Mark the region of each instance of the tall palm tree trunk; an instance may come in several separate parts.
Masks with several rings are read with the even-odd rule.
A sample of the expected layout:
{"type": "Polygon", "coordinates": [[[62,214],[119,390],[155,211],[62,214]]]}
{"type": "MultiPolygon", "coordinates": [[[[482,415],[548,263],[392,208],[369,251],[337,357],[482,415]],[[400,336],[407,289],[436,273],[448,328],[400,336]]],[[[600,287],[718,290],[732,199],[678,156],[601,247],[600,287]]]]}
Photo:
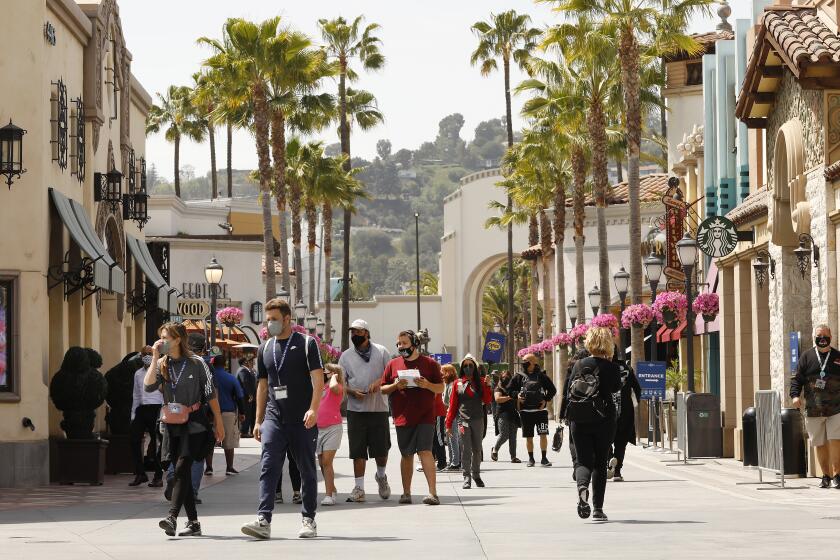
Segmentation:
{"type": "Polygon", "coordinates": [[[616,158],[615,163],[616,163],[617,175],[617,182],[620,183],[624,181],[624,176],[622,163],[622,159],[620,158],[616,158]]]}
{"type": "Polygon", "coordinates": [[[180,167],[179,163],[180,157],[180,135],[176,135],[174,142],[174,188],[176,197],[181,198],[180,179],[180,167]]]}
{"type": "Polygon", "coordinates": [[[226,127],[227,131],[227,197],[232,199],[232,185],[233,181],[232,166],[232,144],[233,130],[231,124],[227,123],[226,127]]]}
{"type": "Polygon", "coordinates": [[[332,298],[331,283],[331,267],[332,245],[333,212],[330,204],[324,204],[322,211],[324,226],[324,231],[322,240],[324,255],[325,284],[324,299],[325,304],[324,317],[325,326],[324,329],[324,336],[329,343],[333,345],[333,340],[331,330],[332,325],[331,312],[331,302],[332,298]]]}
{"type": "Polygon", "coordinates": [[[317,208],[308,196],[305,206],[305,214],[307,222],[308,263],[308,281],[307,292],[309,310],[314,313],[316,305],[316,290],[315,253],[317,242],[317,208]]]}
{"type": "MultiPolygon", "coordinates": [[[[620,49],[621,77],[627,120],[628,199],[629,203],[629,255],[630,295],[632,304],[642,303],[642,289],[640,186],[639,170],[641,139],[641,107],[640,102],[639,47],[632,28],[625,27],[620,30],[620,49]]],[[[633,328],[631,331],[632,365],[634,369],[637,362],[643,355],[643,333],[641,329],[633,328]]]]}
{"type": "Polygon", "coordinates": [[[581,148],[574,148],[572,155],[572,164],[574,181],[573,212],[576,276],[577,323],[585,323],[587,303],[585,296],[584,257],[583,252],[585,239],[584,234],[585,204],[585,186],[586,176],[585,157],[581,148]]]}
{"type": "MultiPolygon", "coordinates": [[[[514,308],[514,290],[513,267],[513,225],[509,222],[507,232],[507,263],[510,274],[508,281],[508,329],[513,334],[515,325],[514,308]]],[[[506,122],[508,146],[510,149],[513,145],[512,110],[510,88],[510,61],[508,57],[504,57],[504,75],[505,91],[506,113],[506,122]]],[[[514,345],[509,343],[507,346],[507,359],[511,372],[514,361],[514,345]]],[[[508,192],[507,201],[507,212],[512,212],[512,198],[508,192]]]]}
{"type": "Polygon", "coordinates": [[[289,186],[289,198],[290,212],[292,224],[292,238],[293,254],[295,274],[295,301],[302,301],[304,296],[302,266],[301,243],[302,234],[301,221],[301,202],[302,188],[298,185],[296,181],[292,181],[289,186]]]}
{"type": "Polygon", "coordinates": [[[543,329],[544,333],[544,338],[550,338],[553,333],[552,318],[552,306],[550,284],[551,249],[552,241],[551,225],[545,213],[545,209],[541,209],[539,214],[540,236],[542,255],[542,263],[543,281],[542,285],[543,297],[543,311],[544,325],[543,329]]]}
{"type": "Polygon", "coordinates": [[[285,119],[283,113],[275,109],[272,113],[271,127],[272,133],[272,153],[274,161],[274,192],[279,218],[279,250],[281,262],[281,284],[283,288],[291,289],[289,265],[288,238],[288,230],[286,208],[287,196],[286,173],[286,160],[285,119]]]}
{"type": "Polygon", "coordinates": [[[252,89],[254,104],[254,119],[257,151],[258,159],[264,234],[265,282],[266,302],[276,296],[276,282],[274,264],[274,239],[272,225],[271,204],[271,164],[269,152],[269,110],[265,95],[264,85],[259,81],[255,81],[252,89]]]}
{"type": "Polygon", "coordinates": [[[216,199],[219,195],[218,186],[216,154],[215,134],[215,130],[212,125],[208,125],[208,132],[211,161],[211,177],[212,199],[216,199]]]}
{"type": "MultiPolygon", "coordinates": [[[[555,301],[557,317],[556,334],[566,330],[565,285],[564,245],[565,237],[566,205],[566,198],[564,185],[560,184],[555,187],[554,198],[554,217],[553,228],[555,248],[555,301]]],[[[567,351],[560,349],[559,369],[555,372],[554,381],[557,387],[564,387],[564,377],[567,366],[567,351]]],[[[555,404],[555,416],[558,411],[559,404],[555,404]]]]}
{"type": "MultiPolygon", "coordinates": [[[[538,283],[538,264],[537,259],[529,261],[530,274],[529,281],[530,303],[530,338],[531,344],[541,342],[538,332],[540,324],[539,316],[538,283]]],[[[529,217],[529,248],[539,243],[539,224],[535,213],[531,213],[529,217]]]]}
{"type": "MultiPolygon", "coordinates": [[[[341,350],[349,349],[349,331],[348,327],[350,323],[349,305],[350,297],[350,243],[352,214],[350,208],[346,207],[343,214],[343,261],[342,284],[342,297],[341,350]]],[[[340,61],[339,96],[340,138],[342,153],[347,156],[344,165],[344,169],[349,172],[351,168],[350,151],[350,137],[349,124],[347,118],[346,80],[347,76],[347,61],[343,57],[340,61]]]]}
{"type": "Polygon", "coordinates": [[[607,192],[609,188],[608,169],[606,123],[602,106],[596,102],[591,104],[587,117],[587,123],[589,135],[592,141],[592,172],[595,192],[599,266],[600,312],[606,314],[610,305],[610,277],[608,244],[605,212],[607,204],[607,192]]]}

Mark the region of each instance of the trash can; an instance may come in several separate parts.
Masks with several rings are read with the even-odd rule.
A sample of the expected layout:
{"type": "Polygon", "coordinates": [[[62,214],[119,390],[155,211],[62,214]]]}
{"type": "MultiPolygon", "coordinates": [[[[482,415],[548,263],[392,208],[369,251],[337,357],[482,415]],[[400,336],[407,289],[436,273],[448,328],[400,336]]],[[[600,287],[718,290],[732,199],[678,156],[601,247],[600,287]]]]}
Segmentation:
{"type": "Polygon", "coordinates": [[[691,393],[686,396],[686,422],[687,426],[686,439],[686,454],[688,458],[715,457],[721,457],[723,448],[720,403],[719,396],[711,393],[691,393]]]}
{"type": "Polygon", "coordinates": [[[792,408],[782,408],[781,414],[783,449],[783,460],[785,475],[797,475],[805,478],[807,469],[805,437],[804,436],[804,417],[798,409],[792,408]]]}
{"type": "Polygon", "coordinates": [[[742,419],[742,454],[744,466],[758,466],[758,453],[757,434],[756,411],[755,407],[749,407],[744,412],[742,419]]]}

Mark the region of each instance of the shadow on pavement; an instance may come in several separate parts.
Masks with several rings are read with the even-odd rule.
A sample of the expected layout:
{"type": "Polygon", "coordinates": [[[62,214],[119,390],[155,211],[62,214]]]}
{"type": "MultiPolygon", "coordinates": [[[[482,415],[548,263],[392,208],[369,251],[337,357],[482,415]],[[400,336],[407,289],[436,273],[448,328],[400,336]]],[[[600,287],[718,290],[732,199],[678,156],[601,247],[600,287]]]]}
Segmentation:
{"type": "Polygon", "coordinates": [[[616,524],[641,525],[656,525],[679,524],[705,524],[708,522],[702,521],[672,520],[638,520],[627,519],[623,520],[611,520],[607,523],[616,524]]]}

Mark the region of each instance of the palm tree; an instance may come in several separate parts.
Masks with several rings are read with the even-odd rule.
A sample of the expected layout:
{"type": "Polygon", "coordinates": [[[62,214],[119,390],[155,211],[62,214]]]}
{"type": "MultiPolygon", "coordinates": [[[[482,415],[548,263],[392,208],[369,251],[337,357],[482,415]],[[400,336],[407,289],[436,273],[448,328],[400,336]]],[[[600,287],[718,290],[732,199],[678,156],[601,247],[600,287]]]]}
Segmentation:
{"type": "MultiPolygon", "coordinates": [[[[700,48],[696,41],[684,34],[690,19],[699,14],[708,15],[713,0],[550,0],[557,4],[557,10],[596,21],[605,29],[616,31],[627,130],[628,194],[630,221],[629,231],[630,289],[632,303],[637,304],[642,302],[642,274],[640,190],[639,171],[642,133],[641,62],[643,51],[647,46],[654,53],[661,55],[677,51],[696,53],[700,48]]],[[[632,356],[634,364],[643,353],[643,333],[640,329],[632,328],[632,356]]]]}
{"type": "MultiPolygon", "coordinates": [[[[523,68],[541,32],[537,29],[529,27],[531,17],[521,14],[517,14],[513,9],[499,14],[491,14],[490,22],[478,21],[471,28],[479,40],[479,44],[471,56],[471,65],[480,64],[481,75],[487,76],[498,68],[497,59],[501,58],[503,66],[508,147],[513,147],[513,132],[510,87],[510,69],[511,61],[523,68]]],[[[513,270],[513,223],[508,225],[507,270],[513,270]]],[[[512,311],[514,303],[514,281],[512,275],[508,282],[508,306],[512,311]]],[[[513,344],[508,344],[507,351],[508,364],[513,364],[514,356],[513,344]]],[[[508,333],[514,333],[514,316],[512,312],[508,314],[508,333]]],[[[512,201],[508,195],[507,205],[508,211],[512,210],[512,201]]]]}
{"type": "MultiPolygon", "coordinates": [[[[363,27],[364,17],[359,15],[350,24],[343,16],[331,20],[320,19],[319,24],[329,59],[339,65],[338,99],[339,103],[339,133],[342,152],[347,158],[344,164],[346,172],[351,169],[350,150],[350,120],[348,116],[348,101],[347,82],[355,80],[358,76],[352,65],[357,59],[364,70],[378,70],[384,66],[385,59],[380,50],[381,41],[375,34],[380,25],[373,23],[363,27]]],[[[350,279],[350,235],[352,212],[345,207],[344,214],[344,238],[342,292],[342,324],[346,327],[349,323],[350,279]]],[[[349,330],[343,327],[342,334],[341,349],[349,348],[349,330]]]]}
{"type": "Polygon", "coordinates": [[[202,141],[206,126],[197,118],[190,101],[191,97],[191,89],[186,86],[177,86],[171,85],[164,96],[157,92],[160,104],[151,107],[146,123],[146,134],[157,133],[166,125],[165,136],[166,140],[174,144],[174,183],[175,195],[180,198],[181,194],[180,183],[180,143],[183,137],[198,142],[202,141]]]}
{"type": "Polygon", "coordinates": [[[211,165],[211,200],[219,197],[217,172],[214,116],[217,100],[221,97],[219,84],[214,74],[209,72],[198,72],[193,74],[194,84],[191,101],[194,111],[202,124],[206,127],[206,131],[209,141],[211,165]]]}

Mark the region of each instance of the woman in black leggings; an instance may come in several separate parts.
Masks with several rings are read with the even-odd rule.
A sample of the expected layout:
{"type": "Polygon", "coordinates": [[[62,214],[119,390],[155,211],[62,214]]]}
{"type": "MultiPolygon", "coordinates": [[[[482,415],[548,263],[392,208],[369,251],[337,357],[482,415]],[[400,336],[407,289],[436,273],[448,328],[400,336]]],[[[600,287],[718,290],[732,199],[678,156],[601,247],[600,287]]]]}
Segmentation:
{"type": "Polygon", "coordinates": [[[603,511],[603,507],[607,476],[607,465],[616,428],[616,411],[612,396],[622,386],[618,367],[612,361],[614,342],[610,328],[596,327],[588,331],[584,345],[592,356],[577,361],[572,371],[568,391],[567,416],[571,420],[570,431],[577,451],[577,461],[575,469],[578,493],[577,511],[581,518],[588,518],[592,512],[594,519],[606,521],[607,517],[603,511]],[[592,482],[594,514],[589,508],[589,489],[592,482]]]}

